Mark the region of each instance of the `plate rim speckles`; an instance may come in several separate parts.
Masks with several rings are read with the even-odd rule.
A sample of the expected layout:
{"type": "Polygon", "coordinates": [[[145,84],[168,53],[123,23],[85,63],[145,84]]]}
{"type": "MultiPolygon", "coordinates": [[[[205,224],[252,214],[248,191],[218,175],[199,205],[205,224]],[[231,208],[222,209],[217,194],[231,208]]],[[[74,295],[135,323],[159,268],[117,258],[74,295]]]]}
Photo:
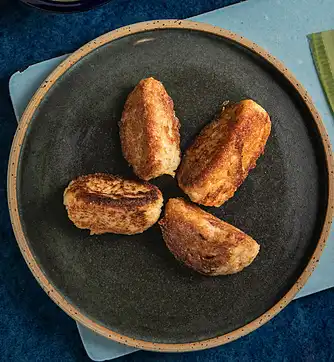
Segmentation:
{"type": "Polygon", "coordinates": [[[178,352],[196,350],[214,347],[234,340],[254,330],[268,321],[286,306],[303,286],[315,268],[325,245],[329,232],[333,215],[334,201],[333,196],[334,186],[333,157],[329,139],[319,114],[307,92],[282,63],[258,45],[247,39],[228,30],[202,23],[182,20],[157,20],[135,24],[117,29],[101,36],[88,43],[75,52],[62,62],[41,85],[28,105],[22,117],[13,141],[9,162],[8,173],[8,201],[12,225],[18,244],[27,264],[34,276],[45,291],[55,303],[74,319],[88,328],[103,336],[118,342],[141,349],[170,352],[178,352]],[[316,247],[307,265],[297,281],[279,302],[259,317],[244,326],[224,335],[202,341],[178,344],[157,343],[135,339],[119,334],[92,320],[68,301],[65,296],[56,289],[47,278],[30,249],[28,241],[24,233],[18,210],[17,183],[17,177],[21,148],[24,138],[34,114],[40,103],[49,90],[62,75],[82,58],[94,50],[114,40],[131,34],[160,29],[177,29],[194,30],[215,35],[241,45],[264,59],[278,70],[290,83],[299,94],[311,113],[322,141],[326,158],[328,177],[328,202],[323,227],[316,247]]]}

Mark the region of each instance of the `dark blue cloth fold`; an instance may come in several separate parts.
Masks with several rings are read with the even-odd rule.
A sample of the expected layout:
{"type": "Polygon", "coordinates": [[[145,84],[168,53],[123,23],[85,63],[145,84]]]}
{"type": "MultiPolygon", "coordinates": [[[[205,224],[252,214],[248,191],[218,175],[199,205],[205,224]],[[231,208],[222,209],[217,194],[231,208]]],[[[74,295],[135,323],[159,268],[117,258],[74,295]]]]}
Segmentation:
{"type": "MultiPolygon", "coordinates": [[[[52,302],[37,284],[27,267],[21,255],[12,232],[7,208],[6,191],[6,179],[7,165],[11,142],[16,128],[16,121],[12,108],[8,91],[8,82],[11,74],[34,63],[60,55],[71,52],[88,41],[112,29],[135,22],[160,18],[186,18],[234,3],[239,0],[114,0],[106,5],[89,12],[66,15],[47,13],[26,7],[13,0],[0,0],[0,361],[50,361],[88,361],[80,340],[75,323],[52,302]]],[[[293,302],[272,321],[250,335],[228,345],[206,351],[187,354],[163,354],[140,352],[120,358],[119,361],[280,361],[334,361],[334,288],[293,302]]]]}

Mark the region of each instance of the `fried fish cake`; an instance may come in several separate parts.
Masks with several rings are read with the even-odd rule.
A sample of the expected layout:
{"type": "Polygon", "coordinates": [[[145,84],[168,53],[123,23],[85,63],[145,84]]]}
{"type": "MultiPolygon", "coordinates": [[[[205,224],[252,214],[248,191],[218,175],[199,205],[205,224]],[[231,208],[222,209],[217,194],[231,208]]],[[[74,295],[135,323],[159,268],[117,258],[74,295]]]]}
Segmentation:
{"type": "Polygon", "coordinates": [[[140,233],[152,226],[158,219],[160,215],[163,202],[163,198],[159,189],[155,186],[143,181],[126,180],[120,177],[102,173],[98,173],[79,177],[71,182],[64,192],[64,204],[66,207],[69,219],[79,228],[84,229],[89,229],[91,234],[113,233],[130,235],[140,233]]]}
{"type": "Polygon", "coordinates": [[[253,100],[244,100],[238,103],[229,105],[223,109],[219,117],[204,128],[197,137],[192,145],[186,151],[177,174],[178,183],[180,187],[190,198],[194,202],[208,206],[220,206],[232,196],[245,179],[251,169],[255,167],[257,159],[263,152],[271,130],[271,121],[267,112],[253,100]]]}
{"type": "Polygon", "coordinates": [[[133,168],[136,175],[142,179],[149,180],[164,174],[170,175],[174,177],[175,171],[179,165],[181,156],[180,147],[179,120],[175,115],[173,102],[161,82],[152,78],[142,79],[128,97],[125,104],[121,120],[119,124],[122,149],[124,157],[133,168]]]}
{"type": "Polygon", "coordinates": [[[194,205],[186,202],[180,198],[169,199],[166,206],[164,218],[159,221],[164,241],[169,249],[175,257],[189,267],[200,273],[211,276],[232,274],[240,271],[251,264],[259,252],[260,246],[256,241],[235,227],[217,218],[194,205]]]}

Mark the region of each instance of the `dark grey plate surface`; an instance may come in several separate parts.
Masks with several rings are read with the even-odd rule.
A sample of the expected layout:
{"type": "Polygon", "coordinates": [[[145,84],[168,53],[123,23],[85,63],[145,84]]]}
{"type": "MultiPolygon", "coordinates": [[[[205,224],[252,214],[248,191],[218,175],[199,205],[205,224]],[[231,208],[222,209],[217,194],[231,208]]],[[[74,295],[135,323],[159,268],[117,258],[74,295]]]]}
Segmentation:
{"type": "MultiPolygon", "coordinates": [[[[57,80],[34,114],[23,144],[19,162],[18,185],[18,202],[21,221],[32,252],[45,274],[57,290],[86,316],[113,331],[132,338],[161,343],[182,343],[199,341],[222,335],[243,326],[266,312],[293,286],[308,262],[318,242],[327,205],[328,178],[323,147],[312,114],[291,84],[271,65],[263,59],[229,40],[202,32],[179,29],[165,29],[134,34],[113,41],[85,56],[57,80]],[[254,263],[239,274],[219,277],[202,276],[179,264],[164,245],[158,225],[137,236],[106,235],[90,237],[88,232],[75,228],[68,218],[62,203],[63,192],[70,180],[82,174],[104,172],[134,177],[131,169],[122,157],[117,126],[126,97],[139,80],[150,75],[161,80],[174,101],[177,115],[181,123],[182,151],[186,148],[205,124],[212,120],[223,101],[252,98],[267,110],[272,120],[272,133],[268,141],[265,153],[234,197],[220,208],[206,208],[210,212],[241,229],[256,239],[262,248],[254,263]]],[[[183,196],[174,179],[167,175],[152,181],[162,189],[166,201],[170,196],[183,196]]]]}

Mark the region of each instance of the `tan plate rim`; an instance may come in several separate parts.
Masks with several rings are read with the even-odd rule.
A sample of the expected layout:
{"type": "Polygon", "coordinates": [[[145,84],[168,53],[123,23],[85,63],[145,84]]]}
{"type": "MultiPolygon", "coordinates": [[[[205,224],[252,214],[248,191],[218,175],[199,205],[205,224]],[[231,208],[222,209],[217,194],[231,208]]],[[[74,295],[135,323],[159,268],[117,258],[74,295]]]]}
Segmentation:
{"type": "Polygon", "coordinates": [[[333,194],[334,179],[333,170],[333,157],[329,139],[319,114],[315,108],[311,99],[307,92],[284,65],[261,47],[249,40],[228,30],[202,23],[182,20],[158,20],[139,23],[117,29],[101,36],[83,46],[61,63],[42,84],[33,97],[27,107],[18,126],[12,145],[9,162],[8,173],[8,201],[12,225],[18,244],[26,262],[34,276],[51,299],[71,317],[86,327],[107,338],[140,349],[170,352],[177,352],[206,349],[227,343],[247,334],[267,322],[286,306],[303,286],[315,268],[325,245],[325,241],[328,236],[332,220],[334,199],[333,194]],[[194,30],[205,32],[220,36],[240,44],[265,59],[281,72],[284,77],[290,82],[301,96],[312,114],[321,137],[326,156],[328,175],[328,205],[322,231],[316,248],[309,262],[299,278],[283,298],[278,302],[272,308],[256,319],[244,326],[224,335],[201,341],[178,344],[156,343],[135,339],[119,334],[92,320],[73,305],[67,301],[63,295],[51,284],[38,264],[25,237],[19,216],[16,190],[17,186],[16,182],[21,146],[33,115],[44,96],[61,75],[82,58],[95,49],[111,41],[124,36],[149,30],[163,29],[170,28],[194,30]]]}

